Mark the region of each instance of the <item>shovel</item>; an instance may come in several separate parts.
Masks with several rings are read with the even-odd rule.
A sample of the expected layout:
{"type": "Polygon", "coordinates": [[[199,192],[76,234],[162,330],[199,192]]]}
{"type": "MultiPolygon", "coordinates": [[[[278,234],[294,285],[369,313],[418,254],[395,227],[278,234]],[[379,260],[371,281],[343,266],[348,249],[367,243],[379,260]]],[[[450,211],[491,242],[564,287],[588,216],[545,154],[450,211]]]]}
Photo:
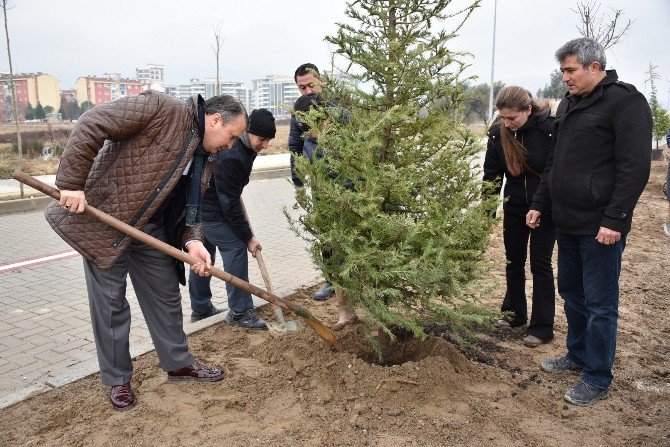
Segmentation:
{"type": "MultiPolygon", "coordinates": [[[[339,348],[339,343],[329,329],[313,316],[305,308],[286,301],[270,293],[215,267],[210,267],[208,273],[279,307],[295,314],[304,319],[307,324],[322,338],[333,347],[339,348]]],[[[84,212],[100,221],[131,237],[190,265],[202,264],[202,261],[155,238],[101,211],[90,205],[86,205],[84,212]]],[[[14,179],[31,187],[55,199],[60,201],[60,191],[16,169],[13,174],[14,179]]]]}
{"type": "MultiPolygon", "coordinates": [[[[297,330],[298,326],[296,321],[286,321],[281,307],[273,305],[275,315],[279,323],[269,325],[270,332],[280,334],[288,331],[297,330]]],[[[261,250],[257,250],[255,256],[266,288],[272,295],[274,293],[266,266],[262,255],[261,250]]],[[[240,198],[240,203],[246,219],[253,233],[250,220],[242,198],[240,198]]]]}

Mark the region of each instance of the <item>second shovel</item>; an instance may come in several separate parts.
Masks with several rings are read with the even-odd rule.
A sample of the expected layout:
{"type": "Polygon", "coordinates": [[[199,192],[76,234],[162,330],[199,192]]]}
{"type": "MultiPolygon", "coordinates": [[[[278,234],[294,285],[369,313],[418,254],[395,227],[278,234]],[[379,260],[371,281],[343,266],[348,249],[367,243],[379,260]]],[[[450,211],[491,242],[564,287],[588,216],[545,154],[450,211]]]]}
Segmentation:
{"type": "MultiPolygon", "coordinates": [[[[296,321],[286,320],[282,310],[280,307],[273,305],[274,313],[279,323],[269,324],[268,327],[271,333],[276,334],[281,334],[290,331],[297,330],[298,324],[296,321]]],[[[261,250],[257,250],[255,256],[266,288],[272,295],[274,293],[266,266],[262,255],[261,250]]],[[[253,233],[253,229],[245,206],[241,197],[240,202],[246,218],[253,233]]]]}

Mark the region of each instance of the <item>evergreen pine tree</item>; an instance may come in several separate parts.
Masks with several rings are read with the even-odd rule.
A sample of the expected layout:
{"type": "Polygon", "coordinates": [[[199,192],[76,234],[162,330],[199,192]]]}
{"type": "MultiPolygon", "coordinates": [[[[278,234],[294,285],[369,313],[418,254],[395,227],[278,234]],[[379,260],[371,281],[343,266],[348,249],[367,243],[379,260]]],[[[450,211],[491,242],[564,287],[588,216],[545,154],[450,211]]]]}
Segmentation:
{"type": "Polygon", "coordinates": [[[537,91],[537,97],[547,99],[562,99],[567,91],[568,90],[566,84],[562,81],[563,76],[562,72],[558,68],[551,73],[550,78],[550,82],[542,88],[537,91]]]}
{"type": "Polygon", "coordinates": [[[35,119],[42,120],[44,120],[46,116],[45,111],[43,107],[40,102],[38,102],[36,107],[35,108],[35,119]]]}
{"type": "Polygon", "coordinates": [[[447,322],[457,338],[474,325],[488,321],[491,313],[476,305],[472,284],[484,272],[483,253],[487,247],[496,203],[485,192],[478,172],[472,168],[474,156],[482,149],[474,137],[460,122],[463,94],[459,78],[465,65],[447,45],[479,2],[453,14],[445,12],[451,0],[359,0],[347,6],[348,24],[340,24],[336,34],[326,38],[349,66],[348,72],[356,83],[327,80],[322,93],[330,105],[298,116],[317,132],[318,145],[324,156],[311,164],[303,156],[296,159],[297,171],[308,187],[298,193],[298,202],[305,212],[292,222],[293,228],[311,242],[310,252],[326,278],[346,294],[351,304],[365,314],[369,329],[378,329],[382,356],[387,356],[394,326],[410,331],[419,337],[425,336],[423,328],[428,321],[447,322]],[[453,30],[433,32],[433,27],[448,20],[458,22],[453,30]],[[331,253],[327,260],[322,258],[322,252],[331,253]]]}
{"type": "Polygon", "coordinates": [[[24,112],[24,116],[26,120],[34,120],[35,118],[35,110],[32,106],[32,104],[28,103],[27,107],[26,107],[24,112]]]}

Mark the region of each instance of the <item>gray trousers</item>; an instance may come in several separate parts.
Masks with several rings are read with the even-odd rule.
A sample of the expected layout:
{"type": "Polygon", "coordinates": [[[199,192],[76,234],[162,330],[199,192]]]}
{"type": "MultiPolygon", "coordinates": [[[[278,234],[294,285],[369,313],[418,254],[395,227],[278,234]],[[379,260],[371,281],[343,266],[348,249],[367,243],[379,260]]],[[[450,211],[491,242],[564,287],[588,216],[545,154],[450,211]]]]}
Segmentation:
{"type": "MultiPolygon", "coordinates": [[[[187,338],[184,332],[180,290],[172,258],[165,254],[145,244],[133,241],[110,269],[103,270],[84,259],[85,278],[87,286],[92,324],[102,381],[106,385],[111,386],[124,384],[130,381],[133,369],[129,348],[129,336],[131,320],[130,309],[126,296],[126,279],[129,274],[163,371],[170,371],[190,365],[196,360],[189,351],[187,338]]],[[[141,230],[165,242],[165,234],[163,228],[149,222],[141,230]]]]}

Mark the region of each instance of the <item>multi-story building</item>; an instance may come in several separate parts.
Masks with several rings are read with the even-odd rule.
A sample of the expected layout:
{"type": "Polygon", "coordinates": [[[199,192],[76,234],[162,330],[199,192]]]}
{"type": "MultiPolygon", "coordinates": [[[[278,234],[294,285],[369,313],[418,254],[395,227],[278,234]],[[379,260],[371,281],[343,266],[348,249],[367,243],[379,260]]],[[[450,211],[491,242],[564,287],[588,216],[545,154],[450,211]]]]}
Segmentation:
{"type": "Polygon", "coordinates": [[[136,69],[136,76],[137,80],[143,84],[147,84],[164,83],[164,65],[149,63],[145,67],[136,69]]]}
{"type": "MultiPolygon", "coordinates": [[[[208,99],[216,94],[217,83],[215,78],[207,78],[202,80],[195,78],[187,84],[173,86],[165,85],[165,92],[171,94],[180,98],[185,99],[195,94],[200,94],[203,98],[208,99]]],[[[220,81],[221,94],[231,95],[237,98],[249,111],[250,101],[250,91],[243,83],[232,81],[220,81]]]]}
{"type": "Polygon", "coordinates": [[[9,91],[4,83],[0,83],[0,123],[8,122],[12,121],[12,113],[11,96],[9,91]]]}
{"type": "MultiPolygon", "coordinates": [[[[34,109],[38,103],[43,107],[50,106],[57,110],[60,105],[60,81],[53,76],[43,73],[20,74],[13,75],[14,83],[14,88],[17,101],[17,107],[19,111],[19,116],[23,116],[23,112],[29,103],[34,109]]],[[[0,76],[7,96],[12,94],[9,86],[9,73],[2,73],[0,76]]]]}
{"type": "Polygon", "coordinates": [[[124,79],[117,74],[107,75],[103,77],[91,76],[83,76],[78,78],[76,82],[76,94],[77,100],[80,105],[84,102],[91,102],[94,106],[118,99],[125,96],[139,94],[142,90],[142,83],[136,80],[124,79]]]}
{"type": "Polygon", "coordinates": [[[300,94],[293,77],[282,75],[269,75],[262,79],[257,79],[252,81],[253,85],[250,107],[253,109],[258,108],[265,108],[271,111],[277,119],[288,118],[290,115],[290,109],[300,94]]]}

